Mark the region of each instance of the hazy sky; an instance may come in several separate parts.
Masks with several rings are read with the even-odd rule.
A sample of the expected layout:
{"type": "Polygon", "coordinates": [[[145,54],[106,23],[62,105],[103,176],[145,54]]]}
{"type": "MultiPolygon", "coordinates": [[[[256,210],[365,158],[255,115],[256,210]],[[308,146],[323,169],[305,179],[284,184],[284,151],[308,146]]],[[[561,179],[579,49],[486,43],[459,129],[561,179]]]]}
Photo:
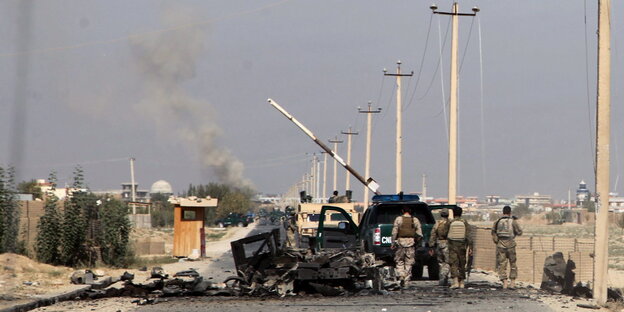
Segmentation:
{"type": "MultiPolygon", "coordinates": [[[[0,67],[1,165],[17,164],[22,179],[45,178],[52,169],[59,171],[60,184],[70,182],[74,165],[83,165],[89,186],[95,190],[116,189],[130,178],[128,157],[136,157],[136,179],[142,189],[161,179],[171,182],[176,193],[193,184],[217,181],[253,184],[259,192],[283,193],[309,170],[311,154],[321,151],[313,142],[265,101],[272,97],[324,141],[351,126],[361,134],[354,137],[352,165],[364,174],[365,116],[356,112],[370,100],[384,111],[374,117],[372,173],[384,192],[394,192],[395,83],[390,77],[383,78],[383,67],[394,73],[398,59],[404,72],[414,71],[414,78],[404,80],[404,134],[403,183],[405,192],[421,191],[421,174],[427,174],[428,194],[445,198],[447,191],[447,128],[443,105],[448,96],[450,33],[448,16],[431,15],[430,2],[399,0],[390,1],[356,0],[320,1],[291,0],[165,1],[153,0],[61,1],[3,0],[0,4],[0,67]]],[[[597,0],[460,1],[460,10],[468,12],[475,5],[481,8],[478,18],[460,18],[460,117],[459,194],[481,196],[492,194],[508,196],[538,192],[562,199],[584,179],[593,191],[593,138],[594,128],[597,0]]],[[[620,1],[612,1],[612,189],[624,194],[624,181],[618,181],[624,162],[622,88],[624,66],[621,51],[624,8],[620,1]]],[[[452,1],[438,1],[439,10],[450,11],[452,1]]],[[[351,182],[357,198],[361,198],[362,188],[353,178],[351,182]]],[[[344,189],[344,170],[339,169],[339,189],[344,189]]],[[[346,159],[346,143],[338,151],[346,159]]]]}

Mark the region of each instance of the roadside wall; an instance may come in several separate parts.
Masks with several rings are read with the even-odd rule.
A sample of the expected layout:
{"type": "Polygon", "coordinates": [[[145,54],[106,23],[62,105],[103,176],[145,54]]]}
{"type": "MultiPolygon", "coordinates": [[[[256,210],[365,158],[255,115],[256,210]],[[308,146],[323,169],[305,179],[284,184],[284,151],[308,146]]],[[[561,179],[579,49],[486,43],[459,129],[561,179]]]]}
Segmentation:
{"type": "MultiPolygon", "coordinates": [[[[556,252],[562,252],[566,261],[570,259],[575,262],[576,266],[575,273],[576,281],[593,281],[593,259],[589,256],[593,252],[594,246],[593,239],[544,236],[520,236],[515,238],[517,245],[516,249],[518,272],[518,280],[533,283],[541,283],[542,279],[544,262],[546,258],[556,252]]],[[[489,271],[496,271],[496,245],[492,242],[491,229],[478,228],[474,232],[474,249],[473,267],[476,268],[489,271]]]]}
{"type": "Polygon", "coordinates": [[[32,254],[34,254],[34,246],[36,237],[38,232],[37,227],[40,217],[44,215],[44,201],[19,201],[20,214],[19,233],[19,240],[25,241],[27,250],[32,254]]]}

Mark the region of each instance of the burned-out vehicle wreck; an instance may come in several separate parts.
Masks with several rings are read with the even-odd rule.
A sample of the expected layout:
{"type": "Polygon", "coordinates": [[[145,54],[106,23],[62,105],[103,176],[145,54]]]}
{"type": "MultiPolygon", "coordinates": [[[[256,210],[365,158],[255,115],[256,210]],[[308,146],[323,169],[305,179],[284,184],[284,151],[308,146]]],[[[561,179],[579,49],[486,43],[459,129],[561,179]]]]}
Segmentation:
{"type": "Polygon", "coordinates": [[[306,248],[279,248],[279,229],[231,242],[233,256],[238,276],[227,279],[225,284],[243,295],[256,295],[273,294],[282,296],[291,294],[316,292],[325,295],[337,295],[369,289],[376,291],[398,288],[398,284],[395,280],[392,268],[384,266],[381,262],[376,261],[374,254],[365,252],[360,246],[358,228],[345,210],[337,207],[325,206],[321,210],[318,228],[316,236],[310,239],[306,248]],[[325,216],[330,212],[344,214],[345,220],[336,226],[325,226],[325,216]]]}

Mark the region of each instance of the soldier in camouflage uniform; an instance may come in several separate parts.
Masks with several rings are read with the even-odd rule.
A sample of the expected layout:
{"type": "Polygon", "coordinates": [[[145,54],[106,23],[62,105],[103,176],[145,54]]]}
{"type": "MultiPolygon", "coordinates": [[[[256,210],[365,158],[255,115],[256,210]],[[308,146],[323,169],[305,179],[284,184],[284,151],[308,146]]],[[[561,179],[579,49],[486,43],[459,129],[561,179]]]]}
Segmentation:
{"type": "Polygon", "coordinates": [[[462,208],[457,206],[453,208],[454,218],[448,224],[448,234],[447,239],[449,254],[449,261],[451,273],[453,280],[452,288],[464,288],[464,282],[466,275],[466,256],[472,254],[473,242],[472,242],[470,226],[467,221],[461,218],[462,212],[462,208]]]}
{"type": "Polygon", "coordinates": [[[401,287],[405,287],[406,283],[411,277],[411,271],[415,261],[415,245],[422,237],[422,230],[420,222],[417,217],[411,217],[409,206],[404,206],[402,209],[403,214],[394,220],[392,232],[392,240],[393,242],[391,248],[395,250],[395,258],[394,256],[396,272],[400,280],[401,287]]]}
{"type": "Polygon", "coordinates": [[[448,220],[449,213],[447,208],[443,208],[440,212],[441,219],[437,220],[431,231],[429,246],[435,247],[437,259],[439,266],[439,285],[442,286],[448,285],[449,271],[450,271],[448,262],[449,260],[449,255],[447,241],[449,218],[448,220]]]}
{"type": "Polygon", "coordinates": [[[286,247],[297,248],[297,241],[296,236],[297,230],[295,209],[289,206],[285,208],[286,216],[283,222],[283,226],[286,233],[286,247]]]}
{"type": "Polygon", "coordinates": [[[517,277],[516,252],[515,247],[516,247],[515,236],[519,236],[522,235],[522,230],[518,224],[515,217],[511,216],[511,209],[508,205],[503,208],[503,216],[494,223],[492,230],[492,237],[494,242],[497,246],[497,255],[496,255],[498,274],[504,288],[508,288],[507,271],[507,261],[510,265],[509,282],[509,288],[515,288],[515,280],[517,277]]]}

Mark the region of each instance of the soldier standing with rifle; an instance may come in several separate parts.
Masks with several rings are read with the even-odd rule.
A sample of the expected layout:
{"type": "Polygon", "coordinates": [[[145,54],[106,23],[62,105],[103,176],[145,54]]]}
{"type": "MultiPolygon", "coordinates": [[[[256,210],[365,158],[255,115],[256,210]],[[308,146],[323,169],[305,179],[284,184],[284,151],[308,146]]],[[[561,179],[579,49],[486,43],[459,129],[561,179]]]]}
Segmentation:
{"type": "MultiPolygon", "coordinates": [[[[429,246],[435,247],[435,250],[439,267],[439,285],[444,286],[448,285],[449,271],[449,254],[447,242],[449,219],[448,220],[449,214],[447,207],[440,210],[440,218],[432,228],[429,242],[429,246]]],[[[433,250],[430,250],[430,255],[433,255],[433,250]]]]}
{"type": "Polygon", "coordinates": [[[391,249],[395,249],[395,254],[394,258],[396,271],[399,278],[401,287],[405,287],[406,283],[411,277],[411,271],[415,261],[415,245],[422,237],[422,230],[420,222],[417,218],[411,216],[409,206],[402,206],[402,215],[395,218],[392,231],[392,241],[391,249]]]}
{"type": "Polygon", "coordinates": [[[519,236],[522,235],[522,230],[518,224],[515,217],[511,216],[511,206],[504,206],[503,211],[503,216],[494,223],[492,230],[492,237],[494,242],[497,246],[497,253],[496,257],[497,261],[498,274],[500,279],[503,284],[503,289],[508,288],[507,271],[507,261],[509,261],[510,266],[509,281],[509,288],[515,288],[515,280],[517,276],[516,253],[515,246],[516,248],[515,236],[519,236]]]}
{"type": "Polygon", "coordinates": [[[449,260],[451,272],[451,276],[453,279],[452,289],[461,288],[465,287],[464,282],[466,275],[466,256],[472,254],[473,245],[471,235],[471,231],[470,226],[467,221],[461,218],[462,212],[462,208],[457,206],[453,208],[454,219],[448,224],[448,238],[449,260]]]}

